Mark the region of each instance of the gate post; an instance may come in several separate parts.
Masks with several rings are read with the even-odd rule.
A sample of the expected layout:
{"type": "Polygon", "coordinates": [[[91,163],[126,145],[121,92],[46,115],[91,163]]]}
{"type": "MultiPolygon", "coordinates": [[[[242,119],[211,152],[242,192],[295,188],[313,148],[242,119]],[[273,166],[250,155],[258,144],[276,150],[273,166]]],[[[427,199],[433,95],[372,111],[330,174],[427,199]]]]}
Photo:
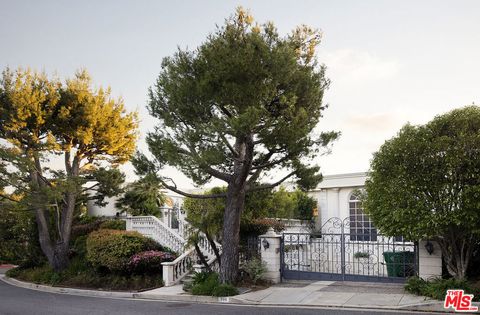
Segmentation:
{"type": "Polygon", "coordinates": [[[266,234],[259,236],[260,240],[261,255],[261,259],[265,262],[267,269],[265,279],[273,282],[274,283],[279,283],[281,280],[281,252],[280,248],[281,244],[281,235],[276,234],[271,227],[266,234]]]}
{"type": "Polygon", "coordinates": [[[442,256],[440,247],[437,242],[433,241],[422,240],[418,242],[418,255],[419,259],[418,266],[419,277],[425,280],[442,276],[442,256]],[[427,250],[426,246],[427,242],[430,243],[432,252],[430,254],[427,250]]]}

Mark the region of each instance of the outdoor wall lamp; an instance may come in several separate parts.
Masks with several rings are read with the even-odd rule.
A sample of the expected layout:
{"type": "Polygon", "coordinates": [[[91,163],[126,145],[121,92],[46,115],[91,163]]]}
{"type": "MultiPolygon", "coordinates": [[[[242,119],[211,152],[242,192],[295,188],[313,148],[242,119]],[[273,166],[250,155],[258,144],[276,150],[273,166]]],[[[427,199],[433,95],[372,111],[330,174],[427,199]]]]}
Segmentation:
{"type": "Polygon", "coordinates": [[[262,244],[265,250],[269,248],[269,244],[270,245],[268,241],[264,238],[262,241],[262,244]]]}
{"type": "Polygon", "coordinates": [[[428,255],[432,255],[434,251],[434,247],[433,243],[432,243],[428,240],[426,244],[425,243],[425,247],[426,251],[430,254],[428,255]]]}

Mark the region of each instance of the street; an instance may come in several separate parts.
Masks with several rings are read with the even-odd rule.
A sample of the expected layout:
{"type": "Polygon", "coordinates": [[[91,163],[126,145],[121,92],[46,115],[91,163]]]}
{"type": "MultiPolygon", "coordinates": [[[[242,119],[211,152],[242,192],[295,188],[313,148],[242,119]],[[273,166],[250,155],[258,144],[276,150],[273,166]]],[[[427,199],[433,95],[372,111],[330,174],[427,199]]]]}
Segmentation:
{"type": "Polygon", "coordinates": [[[48,293],[15,287],[0,281],[0,315],[27,315],[31,314],[46,315],[58,314],[65,315],[108,314],[122,315],[133,314],[173,314],[184,315],[193,314],[197,315],[232,314],[245,314],[284,315],[300,314],[304,315],[311,314],[319,315],[326,314],[332,315],[363,314],[391,314],[402,315],[411,314],[411,312],[397,312],[364,310],[320,309],[298,309],[283,307],[262,307],[184,303],[170,303],[155,301],[100,298],[48,293]]]}

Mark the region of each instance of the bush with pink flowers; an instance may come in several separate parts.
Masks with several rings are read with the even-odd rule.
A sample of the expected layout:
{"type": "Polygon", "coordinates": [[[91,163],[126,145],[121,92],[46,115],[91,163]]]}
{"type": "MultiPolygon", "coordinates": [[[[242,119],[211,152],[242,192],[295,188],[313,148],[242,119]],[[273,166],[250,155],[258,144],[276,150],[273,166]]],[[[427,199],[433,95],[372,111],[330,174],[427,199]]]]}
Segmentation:
{"type": "Polygon", "coordinates": [[[132,273],[137,274],[160,274],[162,271],[162,262],[170,262],[176,259],[176,256],[168,252],[151,250],[142,252],[136,254],[131,257],[128,264],[128,268],[132,273]]]}

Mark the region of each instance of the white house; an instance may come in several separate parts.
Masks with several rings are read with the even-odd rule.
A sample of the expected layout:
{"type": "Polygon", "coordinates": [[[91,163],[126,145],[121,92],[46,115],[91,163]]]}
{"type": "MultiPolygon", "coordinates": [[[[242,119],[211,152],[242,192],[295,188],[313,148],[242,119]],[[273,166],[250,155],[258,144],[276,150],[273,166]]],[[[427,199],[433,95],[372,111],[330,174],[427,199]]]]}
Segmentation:
{"type": "Polygon", "coordinates": [[[334,218],[344,219],[350,217],[354,219],[368,220],[368,217],[364,216],[356,192],[364,187],[367,176],[366,172],[329,175],[324,176],[323,181],[314,189],[308,192],[310,196],[317,200],[318,206],[318,210],[316,220],[316,225],[318,229],[325,224],[329,219],[334,218]]]}

